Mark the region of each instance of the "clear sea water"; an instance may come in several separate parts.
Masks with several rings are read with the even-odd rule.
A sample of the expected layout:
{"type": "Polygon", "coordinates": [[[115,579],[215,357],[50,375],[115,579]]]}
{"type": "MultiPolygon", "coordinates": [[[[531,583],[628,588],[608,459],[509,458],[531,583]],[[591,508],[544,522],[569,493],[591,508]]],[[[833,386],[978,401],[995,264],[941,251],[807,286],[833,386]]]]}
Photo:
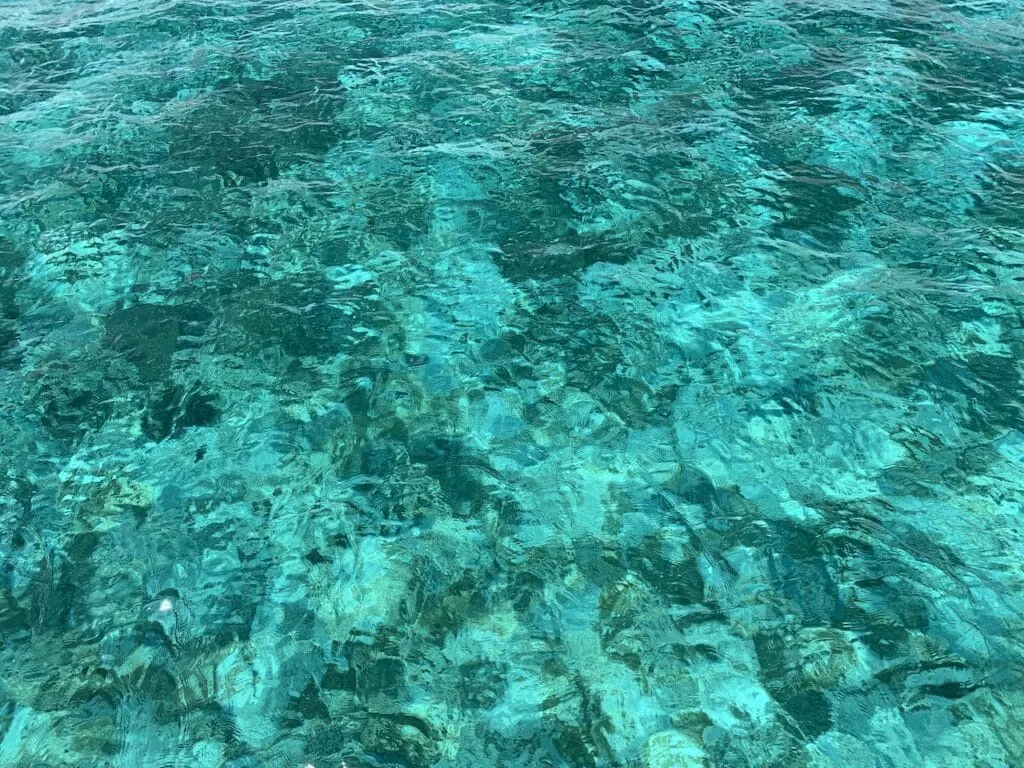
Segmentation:
{"type": "Polygon", "coordinates": [[[240,0],[5,0],[0,3],[0,767],[12,768],[1022,768],[1024,755],[1024,7],[1021,0],[510,0],[240,0]]]}

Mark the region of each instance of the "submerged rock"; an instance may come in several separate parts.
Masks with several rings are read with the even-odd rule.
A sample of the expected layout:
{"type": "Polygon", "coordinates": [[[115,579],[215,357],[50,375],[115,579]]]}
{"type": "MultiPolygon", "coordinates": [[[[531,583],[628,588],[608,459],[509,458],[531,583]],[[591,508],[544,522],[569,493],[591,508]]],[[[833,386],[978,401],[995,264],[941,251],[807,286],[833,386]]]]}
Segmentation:
{"type": "Polygon", "coordinates": [[[644,746],[644,768],[705,768],[707,764],[707,755],[699,739],[679,730],[667,730],[651,734],[644,746]]]}

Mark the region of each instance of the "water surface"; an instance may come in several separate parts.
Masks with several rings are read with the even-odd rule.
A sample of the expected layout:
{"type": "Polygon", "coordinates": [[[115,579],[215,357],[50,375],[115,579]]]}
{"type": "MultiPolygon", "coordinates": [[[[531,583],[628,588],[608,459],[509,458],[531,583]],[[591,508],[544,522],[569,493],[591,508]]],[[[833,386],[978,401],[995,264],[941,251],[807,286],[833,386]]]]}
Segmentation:
{"type": "Polygon", "coordinates": [[[1021,2],[627,1],[428,2],[416,0],[202,2],[19,0],[0,7],[0,767],[95,768],[480,768],[1018,768],[1024,764],[1024,405],[1024,7],[1021,2]]]}

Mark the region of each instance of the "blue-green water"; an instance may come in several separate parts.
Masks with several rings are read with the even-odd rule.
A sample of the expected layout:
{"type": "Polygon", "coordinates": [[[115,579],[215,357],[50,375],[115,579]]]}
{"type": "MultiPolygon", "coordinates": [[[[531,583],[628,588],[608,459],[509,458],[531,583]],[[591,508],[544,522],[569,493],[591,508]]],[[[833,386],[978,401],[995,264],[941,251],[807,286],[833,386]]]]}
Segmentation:
{"type": "Polygon", "coordinates": [[[1024,8],[1021,2],[622,0],[200,2],[7,0],[0,10],[0,766],[14,768],[483,768],[1019,768],[1024,765],[1024,8]]]}

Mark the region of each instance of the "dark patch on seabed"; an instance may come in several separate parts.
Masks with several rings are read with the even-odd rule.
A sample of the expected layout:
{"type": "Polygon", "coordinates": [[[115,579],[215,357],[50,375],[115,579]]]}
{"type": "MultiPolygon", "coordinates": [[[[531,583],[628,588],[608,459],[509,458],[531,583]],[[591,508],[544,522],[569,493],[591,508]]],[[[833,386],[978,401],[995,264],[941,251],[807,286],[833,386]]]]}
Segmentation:
{"type": "Polygon", "coordinates": [[[1018,768],[1024,765],[1024,370],[1024,4],[1010,2],[545,2],[82,2],[9,0],[0,10],[0,765],[12,768],[479,768],[1018,768]]]}

